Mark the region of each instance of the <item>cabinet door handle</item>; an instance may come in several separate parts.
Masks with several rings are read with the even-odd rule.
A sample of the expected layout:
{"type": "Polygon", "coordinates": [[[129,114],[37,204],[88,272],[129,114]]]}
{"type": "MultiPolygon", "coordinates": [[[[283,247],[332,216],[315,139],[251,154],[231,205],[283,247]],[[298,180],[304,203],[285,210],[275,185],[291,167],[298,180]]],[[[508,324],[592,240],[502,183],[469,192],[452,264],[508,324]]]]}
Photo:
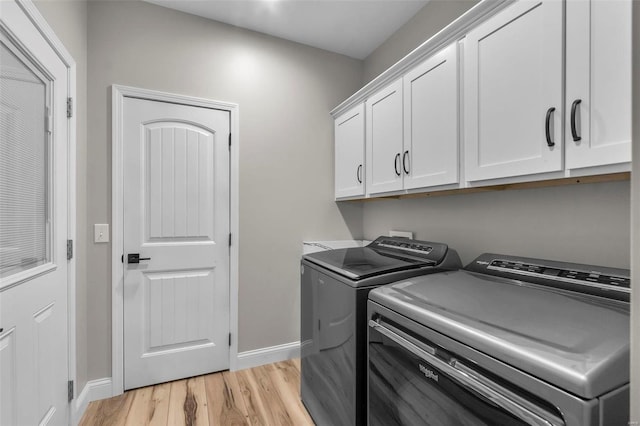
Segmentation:
{"type": "Polygon", "coordinates": [[[360,164],[357,169],[357,174],[356,172],[357,179],[359,183],[362,183],[362,174],[361,176],[362,170],[362,164],[360,164]]]}
{"type": "Polygon", "coordinates": [[[402,154],[398,153],[397,153],[394,160],[394,164],[395,172],[397,176],[400,176],[401,174],[399,170],[400,164],[399,166],[400,155],[402,154]]]}
{"type": "Polygon", "coordinates": [[[402,162],[402,166],[405,173],[406,174],[408,175],[409,174],[409,170],[407,164],[408,156],[409,152],[410,151],[406,150],[403,155],[402,162]]]}
{"type": "Polygon", "coordinates": [[[577,99],[572,103],[571,112],[571,116],[570,120],[572,137],[575,142],[576,140],[576,142],[581,140],[581,136],[579,136],[577,131],[576,120],[577,108],[580,103],[581,103],[581,99],[577,99]]]}
{"type": "Polygon", "coordinates": [[[552,107],[547,110],[545,124],[545,129],[547,145],[552,148],[555,144],[551,137],[550,128],[550,123],[552,116],[553,112],[555,111],[555,107],[552,107]]]}

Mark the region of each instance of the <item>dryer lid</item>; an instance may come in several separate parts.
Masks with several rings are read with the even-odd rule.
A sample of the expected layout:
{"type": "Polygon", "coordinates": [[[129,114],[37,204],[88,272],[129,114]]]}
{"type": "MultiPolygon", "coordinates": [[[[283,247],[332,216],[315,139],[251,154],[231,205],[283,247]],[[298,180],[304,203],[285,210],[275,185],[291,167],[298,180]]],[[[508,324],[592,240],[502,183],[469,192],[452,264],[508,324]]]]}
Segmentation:
{"type": "Polygon", "coordinates": [[[416,277],[373,290],[369,295],[370,299],[415,321],[582,398],[593,398],[629,382],[629,305],[623,302],[530,284],[524,282],[464,271],[456,271],[416,277]]]}

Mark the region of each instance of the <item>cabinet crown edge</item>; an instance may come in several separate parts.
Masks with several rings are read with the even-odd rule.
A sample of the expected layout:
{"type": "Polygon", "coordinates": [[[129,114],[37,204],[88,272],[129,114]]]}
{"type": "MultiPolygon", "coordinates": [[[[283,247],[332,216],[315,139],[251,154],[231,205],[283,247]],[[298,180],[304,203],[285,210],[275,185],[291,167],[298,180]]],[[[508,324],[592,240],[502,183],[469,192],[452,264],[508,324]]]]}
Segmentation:
{"type": "Polygon", "coordinates": [[[399,78],[417,64],[448,45],[463,38],[468,31],[490,18],[517,0],[483,0],[477,4],[437,33],[420,45],[344,101],[329,112],[334,119],[360,102],[364,102],[370,95],[399,78]]]}

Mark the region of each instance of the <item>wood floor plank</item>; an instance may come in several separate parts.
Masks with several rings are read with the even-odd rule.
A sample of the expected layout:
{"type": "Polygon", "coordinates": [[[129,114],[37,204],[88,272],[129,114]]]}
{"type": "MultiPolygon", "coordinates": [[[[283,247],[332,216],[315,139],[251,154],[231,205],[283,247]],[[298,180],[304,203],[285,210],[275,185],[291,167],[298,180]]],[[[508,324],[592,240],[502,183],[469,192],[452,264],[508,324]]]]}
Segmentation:
{"type": "Polygon", "coordinates": [[[171,383],[164,383],[153,386],[149,416],[149,426],[162,426],[167,425],[171,387],[171,383]]]}
{"type": "Polygon", "coordinates": [[[96,409],[92,412],[93,416],[84,424],[94,426],[107,426],[124,425],[130,409],[136,391],[128,391],[121,395],[115,397],[102,400],[97,402],[96,409]]]}
{"type": "Polygon", "coordinates": [[[168,415],[168,425],[186,425],[186,421],[184,413],[184,403],[187,393],[186,380],[178,380],[170,383],[170,393],[168,415]]]}
{"type": "Polygon", "coordinates": [[[183,425],[194,426],[247,426],[252,425],[281,426],[292,425],[299,426],[314,425],[299,397],[300,365],[299,360],[291,360],[236,372],[221,372],[129,391],[117,397],[90,403],[80,423],[83,426],[162,425],[179,426],[183,425]]]}
{"type": "Polygon", "coordinates": [[[95,424],[95,419],[97,419],[97,412],[101,404],[101,401],[96,401],[89,403],[85,412],[79,423],[79,426],[90,426],[95,424]]]}
{"type": "Polygon", "coordinates": [[[250,384],[259,401],[259,405],[263,414],[266,418],[266,424],[273,425],[294,425],[293,421],[290,416],[282,401],[279,389],[273,384],[270,373],[272,365],[266,365],[251,369],[250,373],[246,374],[250,384]]]}
{"type": "Polygon", "coordinates": [[[153,392],[153,387],[146,387],[132,391],[132,403],[125,421],[125,426],[149,425],[149,413],[151,405],[151,400],[153,392]]]}
{"type": "Polygon", "coordinates": [[[209,426],[206,402],[206,393],[204,385],[204,377],[199,377],[171,382],[171,391],[169,400],[168,421],[168,425],[203,426],[209,426]]]}
{"type": "Polygon", "coordinates": [[[279,365],[269,371],[274,386],[278,391],[281,400],[294,425],[298,426],[308,425],[313,426],[314,422],[310,417],[300,399],[299,382],[299,376],[296,371],[294,365],[288,365],[284,363],[279,363],[279,365]]]}
{"type": "Polygon", "coordinates": [[[250,375],[246,373],[249,370],[242,370],[233,373],[238,383],[241,393],[244,402],[247,410],[247,417],[250,424],[256,426],[268,424],[265,416],[262,412],[262,402],[257,392],[250,382],[250,375]]]}
{"type": "Polygon", "coordinates": [[[209,421],[209,425],[249,426],[248,416],[241,392],[236,380],[230,380],[235,377],[227,372],[219,374],[211,374],[204,377],[205,383],[209,421]]]}
{"type": "Polygon", "coordinates": [[[209,426],[208,410],[207,405],[207,399],[204,376],[200,376],[187,379],[187,392],[184,407],[186,422],[187,426],[209,426]]]}

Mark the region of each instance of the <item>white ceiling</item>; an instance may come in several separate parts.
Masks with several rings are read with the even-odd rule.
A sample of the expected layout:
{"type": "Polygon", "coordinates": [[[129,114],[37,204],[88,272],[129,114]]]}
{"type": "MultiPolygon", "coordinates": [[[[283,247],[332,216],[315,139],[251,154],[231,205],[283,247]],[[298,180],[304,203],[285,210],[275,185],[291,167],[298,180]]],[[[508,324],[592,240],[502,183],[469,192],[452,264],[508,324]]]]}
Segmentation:
{"type": "Polygon", "coordinates": [[[144,0],[158,5],[271,35],[342,54],[359,59],[365,58],[420,10],[430,0],[144,0]]]}

